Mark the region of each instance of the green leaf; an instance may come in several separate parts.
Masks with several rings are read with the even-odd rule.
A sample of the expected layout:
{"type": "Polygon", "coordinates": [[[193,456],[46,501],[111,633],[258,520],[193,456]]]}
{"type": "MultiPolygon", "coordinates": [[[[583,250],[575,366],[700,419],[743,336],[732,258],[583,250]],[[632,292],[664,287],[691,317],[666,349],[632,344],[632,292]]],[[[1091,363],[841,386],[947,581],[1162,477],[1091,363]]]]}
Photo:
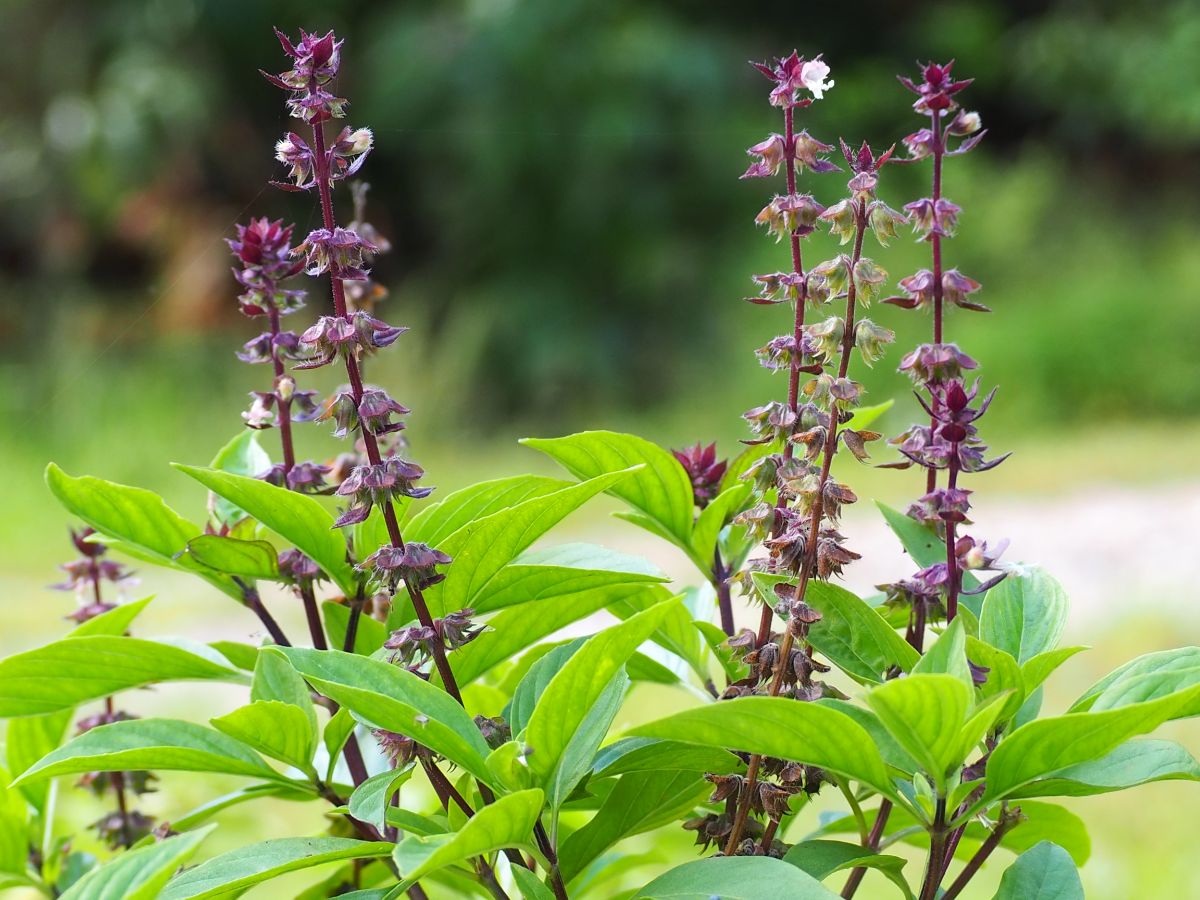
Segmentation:
{"type": "Polygon", "coordinates": [[[1003,707],[998,714],[997,720],[1002,723],[1008,722],[1018,713],[1027,696],[1027,692],[1023,673],[1013,657],[1005,651],[985,643],[975,638],[967,637],[967,651],[969,659],[977,665],[988,669],[985,682],[979,689],[984,700],[1000,694],[1008,694],[1003,707]]]}
{"type": "Polygon", "coordinates": [[[127,637],[95,635],[62,640],[0,661],[0,717],[34,715],[73,707],[85,701],[105,697],[126,689],[160,682],[186,680],[213,680],[240,681],[243,677],[234,670],[220,665],[205,657],[173,645],[127,637]]]}
{"type": "Polygon", "coordinates": [[[550,680],[540,698],[524,731],[523,740],[532,750],[529,760],[531,771],[546,784],[552,780],[565,753],[590,710],[641,643],[650,637],[669,613],[678,608],[678,601],[671,600],[650,608],[617,625],[604,630],[586,641],[550,680]]]}
{"type": "Polygon", "coordinates": [[[333,527],[334,517],[315,498],[250,477],[181,464],[173,466],[249,513],[255,519],[313,559],[347,595],[355,595],[359,581],[348,561],[345,537],[333,527]]]}
{"type": "Polygon", "coordinates": [[[248,746],[241,741],[204,726],[182,720],[158,718],[148,718],[116,722],[91,729],[50,753],[22,774],[18,780],[22,782],[93,771],[171,770],[201,772],[215,772],[279,780],[280,776],[248,746]]]}
{"type": "Polygon", "coordinates": [[[193,832],[181,834],[125,852],[105,864],[90,871],[77,881],[61,896],[61,900],[155,900],[177,869],[189,859],[215,826],[210,826],[193,832]]]}
{"type": "Polygon", "coordinates": [[[446,569],[446,579],[425,591],[425,599],[434,617],[465,608],[474,608],[475,599],[482,594],[501,571],[547,531],[591,498],[630,476],[629,470],[606,474],[543,496],[539,496],[467,524],[441,542],[440,549],[452,556],[455,563],[446,569]]]}
{"type": "Polygon", "coordinates": [[[123,547],[131,547],[142,560],[199,575],[226,593],[240,600],[242,591],[226,576],[219,575],[185,558],[176,559],[191,539],[201,534],[201,529],[178,514],[153,492],[106,481],[89,476],[71,477],[52,462],[47,468],[45,477],[50,490],[65,508],[102,534],[118,540],[123,547]]]}
{"type": "Polygon", "coordinates": [[[514,881],[524,900],[554,900],[554,896],[551,890],[545,886],[535,873],[520,866],[512,866],[510,871],[514,881]]]}
{"type": "Polygon", "coordinates": [[[575,543],[546,548],[527,550],[502,569],[473,600],[473,608],[480,614],[528,602],[562,598],[588,590],[616,585],[664,582],[670,580],[655,567],[643,559],[591,544],[575,543]]]}
{"type": "Polygon", "coordinates": [[[642,833],[672,822],[690,812],[711,793],[711,785],[696,771],[648,771],[623,775],[592,818],[563,842],[559,851],[560,870],[564,881],[571,881],[590,863],[623,838],[642,833]]]}
{"type": "Polygon", "coordinates": [[[403,887],[407,887],[425,875],[475,857],[508,847],[527,848],[533,843],[533,832],[544,802],[543,791],[532,789],[507,795],[480,809],[455,833],[427,836],[409,836],[395,846],[393,857],[401,874],[403,887]]]}
{"type": "Polygon", "coordinates": [[[334,650],[320,651],[303,648],[271,648],[263,652],[283,654],[308,682],[322,694],[347,708],[361,721],[371,726],[406,735],[458,765],[486,783],[493,780],[485,761],[490,750],[470,715],[443,690],[408,671],[382,661],[334,650]]]}
{"type": "Polygon", "coordinates": [[[960,735],[972,703],[972,694],[969,688],[952,675],[922,674],[891,681],[872,689],[866,696],[867,703],[898,742],[939,785],[944,785],[947,772],[964,761],[957,756],[960,744],[960,735]]]}
{"type": "Polygon", "coordinates": [[[653,771],[663,772],[671,771],[727,774],[743,770],[746,766],[734,754],[724,749],[691,745],[681,742],[639,737],[627,737],[605,746],[597,755],[593,765],[596,779],[634,772],[653,771]]]}
{"type": "Polygon", "coordinates": [[[1014,798],[1050,796],[1073,797],[1088,796],[1125,789],[1156,781],[1171,780],[1200,781],[1200,765],[1188,750],[1174,741],[1151,739],[1135,739],[1124,742],[1100,758],[1064,768],[1032,782],[1009,795],[1014,798]]]}
{"type": "Polygon", "coordinates": [[[521,475],[475,484],[450,494],[438,502],[426,507],[406,525],[406,539],[423,542],[435,547],[456,531],[473,522],[529,500],[554,493],[571,486],[571,482],[534,475],[521,475]]]}
{"type": "Polygon", "coordinates": [[[1021,667],[1022,679],[1027,693],[1034,691],[1044,683],[1051,673],[1073,656],[1088,648],[1081,646],[1074,646],[1044,651],[1026,661],[1021,667]]]}
{"type": "MultiPolygon", "coordinates": [[[[4,749],[9,770],[14,773],[23,772],[60,745],[70,725],[74,712],[72,707],[48,714],[11,719],[6,724],[4,749]]],[[[46,811],[50,786],[49,782],[34,782],[20,785],[19,789],[40,816],[46,811]]]]}
{"type": "Polygon", "coordinates": [[[266,755],[310,774],[316,774],[311,764],[316,747],[316,736],[306,713],[296,706],[276,700],[254,701],[223,716],[210,719],[212,726],[221,732],[240,741],[266,755]]]}
{"type": "Polygon", "coordinates": [[[818,881],[800,869],[783,861],[767,857],[712,857],[683,864],[672,869],[645,886],[634,895],[634,900],[736,900],[778,900],[783,897],[793,900],[836,900],[837,896],[818,881]]]}
{"type": "Polygon", "coordinates": [[[980,639],[1007,652],[1022,665],[1037,655],[1056,647],[1067,620],[1069,605],[1066,595],[1060,584],[1039,567],[1031,567],[1019,573],[1011,572],[1002,582],[986,592],[980,617],[980,639]]]}
{"type": "Polygon", "coordinates": [[[247,888],[290,872],[348,859],[372,859],[387,857],[393,848],[390,843],[361,841],[343,838],[323,837],[319,838],[282,838],[244,846],[208,860],[181,873],[169,882],[166,888],[159,896],[159,900],[200,900],[204,898],[238,895],[247,888]]]}
{"type": "Polygon", "coordinates": [[[690,541],[690,554],[700,571],[707,578],[712,574],[714,557],[720,532],[728,520],[742,509],[753,488],[749,483],[740,483],[722,492],[703,509],[695,522],[690,541]]]}
{"type": "Polygon", "coordinates": [[[1085,823],[1078,815],[1058,805],[1026,799],[1019,805],[1023,819],[1019,826],[1008,831],[1002,838],[1001,846],[1017,855],[1030,849],[1043,840],[1050,841],[1066,850],[1077,866],[1084,866],[1091,854],[1091,842],[1085,823]]]}
{"type": "Polygon", "coordinates": [[[278,558],[275,549],[269,542],[258,540],[242,540],[213,534],[215,535],[200,535],[189,540],[186,549],[186,555],[199,564],[219,572],[249,580],[275,580],[279,578],[278,558]]]}
{"type": "Polygon", "coordinates": [[[961,681],[969,688],[973,687],[972,676],[967,662],[966,649],[967,637],[961,621],[957,619],[950,623],[936,641],[926,652],[912,670],[912,674],[948,674],[961,681]]]}
{"type": "Polygon", "coordinates": [[[67,637],[82,637],[90,635],[103,635],[120,636],[125,634],[132,623],[142,611],[154,598],[152,596],[122,604],[80,624],[67,633],[67,637]]]}
{"type": "Polygon", "coordinates": [[[912,895],[902,873],[906,860],[897,856],[881,854],[860,845],[846,842],[825,840],[807,840],[793,845],[784,856],[782,860],[793,865],[820,881],[840,871],[861,867],[876,869],[900,888],[903,895],[909,899],[912,895]]]}
{"type": "Polygon", "coordinates": [[[277,654],[259,653],[256,658],[250,696],[252,701],[279,701],[296,707],[304,713],[314,744],[319,733],[317,718],[311,693],[303,679],[286,659],[277,654]]]}
{"type": "Polygon", "coordinates": [[[1077,869],[1069,854],[1063,849],[1049,842],[1042,842],[1024,853],[1006,870],[993,900],[1084,900],[1084,892],[1077,869]]]}
{"type": "MultiPolygon", "coordinates": [[[[270,456],[262,447],[258,440],[257,432],[248,428],[241,431],[220,449],[210,464],[210,468],[240,475],[255,477],[267,470],[271,464],[270,456]]],[[[212,492],[210,496],[210,509],[219,524],[231,527],[246,517],[247,513],[228,500],[212,492]]]]}
{"type": "Polygon", "coordinates": [[[608,491],[655,522],[680,546],[686,549],[690,547],[693,527],[694,500],[690,480],[685,470],[669,452],[639,437],[607,431],[590,431],[553,439],[523,439],[521,443],[548,454],[577,478],[586,479],[644,464],[635,476],[614,485],[608,491]]]}
{"type": "Polygon", "coordinates": [[[883,760],[866,730],[843,712],[823,705],[769,697],[744,697],[686,710],[632,729],[630,734],[743,751],[804,762],[859,781],[887,797],[897,799],[883,760]]]}
{"type": "MultiPolygon", "coordinates": [[[[546,652],[533,662],[514,690],[506,715],[514,734],[520,734],[525,728],[535,708],[547,685],[567,661],[585,643],[586,637],[581,637],[555,647],[549,647],[546,652]]],[[[541,647],[536,647],[527,657],[541,650],[541,647]]]]}
{"type": "MultiPolygon", "coordinates": [[[[694,625],[694,620],[684,603],[677,603],[666,615],[650,637],[655,643],[684,660],[703,682],[709,677],[707,649],[694,625]]],[[[608,610],[622,620],[627,620],[633,615],[662,603],[672,597],[670,591],[663,586],[655,585],[639,591],[629,592],[609,603],[608,610]]],[[[635,678],[635,663],[629,666],[629,675],[635,678]]],[[[674,682],[676,678],[671,678],[667,683],[674,682]]]]}
{"type": "Polygon", "coordinates": [[[10,876],[15,875],[24,877],[27,869],[29,850],[29,813],[21,792],[9,782],[8,773],[0,766],[0,886],[10,876]]]}
{"type": "Polygon", "coordinates": [[[368,778],[355,788],[350,797],[348,805],[350,815],[358,820],[372,825],[381,830],[385,827],[388,808],[392,797],[402,784],[412,776],[412,768],[384,771],[368,778]]]}
{"type": "Polygon", "coordinates": [[[1132,737],[1147,733],[1195,704],[1200,698],[1200,686],[1154,700],[1102,711],[1079,712],[1033,721],[1018,728],[993,751],[987,764],[985,801],[999,799],[1039,778],[1068,767],[1097,759],[1132,737]]]}
{"type": "MultiPolygon", "coordinates": [[[[812,580],[808,583],[805,601],[822,615],[822,619],[810,628],[809,639],[811,644],[844,671],[862,683],[880,683],[886,670],[895,664],[906,672],[912,670],[921,656],[870,605],[852,593],[828,582],[812,580]]],[[[756,583],[762,577],[755,575],[756,583]]]]}
{"type": "MultiPolygon", "coordinates": [[[[1156,699],[1200,684],[1200,647],[1185,647],[1143,655],[1123,665],[1095,684],[1071,707],[1071,711],[1111,709],[1130,704],[1156,699]]],[[[1188,716],[1200,714],[1200,706],[1182,707],[1177,715],[1188,716]]]]}
{"type": "Polygon", "coordinates": [[[527,603],[503,611],[487,622],[490,629],[450,655],[450,662],[460,687],[470,683],[497,665],[515,657],[520,651],[564,627],[586,617],[632,593],[645,592],[642,585],[619,585],[588,590],[575,594],[527,603]]]}

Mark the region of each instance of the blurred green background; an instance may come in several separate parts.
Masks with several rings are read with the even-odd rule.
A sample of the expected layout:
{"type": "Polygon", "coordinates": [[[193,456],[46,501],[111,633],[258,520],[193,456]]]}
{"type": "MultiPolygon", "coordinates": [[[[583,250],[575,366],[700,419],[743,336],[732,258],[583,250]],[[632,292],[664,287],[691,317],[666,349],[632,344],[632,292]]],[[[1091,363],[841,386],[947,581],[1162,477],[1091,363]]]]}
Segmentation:
{"type": "MultiPolygon", "coordinates": [[[[921,125],[893,74],[912,71],[914,59],[951,58],[977,82],[964,96],[991,130],[978,152],[947,163],[946,194],[965,209],[947,260],[983,282],[992,315],[952,314],[948,333],[983,364],[984,382],[1003,386],[985,430],[1014,460],[976,482],[982,534],[1013,537],[1015,557],[1044,562],[1076,595],[1071,638],[1096,645],[1089,661],[1065,668],[1064,704],[1104,668],[1139,652],[1200,640],[1196,603],[1200,430],[1200,65],[1200,3],[1195,0],[805,4],[768,0],[751,5],[654,0],[470,0],[394,3],[198,0],[0,0],[5,40],[0,85],[0,462],[7,476],[0,540],[4,594],[0,648],[6,654],[57,634],[71,599],[43,591],[65,551],[64,519],[40,482],[45,463],[155,488],[198,517],[205,498],[169,471],[166,461],[205,462],[239,427],[245,392],[262,384],[263,371],[236,363],[232,351],[256,332],[237,312],[224,237],[251,214],[291,217],[301,233],[316,224],[310,199],[270,189],[272,143],[289,127],[278,93],[255,73],[283,65],[269,27],[335,29],[348,40],[339,91],[352,100],[350,123],[374,128],[369,217],[395,246],[375,272],[392,290],[381,315],[415,329],[370,374],[410,407],[414,452],[439,488],[546,466],[515,439],[593,427],[636,431],[670,446],[713,438],[735,453],[742,411],[781,393],[751,352],[787,326],[783,310],[743,305],[751,274],[783,267],[784,253],[752,225],[774,184],[738,181],[746,147],[780,126],[764,80],[744,62],[790,51],[824,52],[838,86],[803,118],[816,137],[887,146],[921,125]]],[[[1200,896],[1200,886],[1179,855],[1193,838],[1157,815],[1197,821],[1197,791],[1161,785],[1123,802],[1110,798],[1076,804],[1095,829],[1089,897],[1200,896]]],[[[213,632],[214,597],[150,573],[145,586],[165,591],[154,621],[168,629],[213,632]]],[[[894,353],[863,378],[874,400],[899,399],[882,424],[894,434],[912,414],[894,353]]],[[[851,586],[898,575],[899,559],[867,509],[848,520],[878,552],[851,586]]],[[[865,469],[847,473],[862,496],[904,503],[913,479],[865,469]]],[[[886,169],[879,193],[896,208],[924,193],[927,166],[886,169]]],[[[600,510],[582,514],[566,534],[644,549],[600,510]]],[[[897,279],[924,264],[926,248],[903,238],[875,256],[897,279]]],[[[923,315],[885,307],[870,314],[910,346],[928,332],[923,315]]],[[[316,457],[336,452],[324,429],[301,428],[303,449],[316,457]]],[[[822,200],[837,197],[844,179],[834,174],[807,182],[822,200]]],[[[832,242],[815,239],[808,258],[833,254],[832,242]]],[[[324,308],[318,291],[296,324],[324,308]]],[[[332,388],[323,371],[305,382],[332,388]]]]}

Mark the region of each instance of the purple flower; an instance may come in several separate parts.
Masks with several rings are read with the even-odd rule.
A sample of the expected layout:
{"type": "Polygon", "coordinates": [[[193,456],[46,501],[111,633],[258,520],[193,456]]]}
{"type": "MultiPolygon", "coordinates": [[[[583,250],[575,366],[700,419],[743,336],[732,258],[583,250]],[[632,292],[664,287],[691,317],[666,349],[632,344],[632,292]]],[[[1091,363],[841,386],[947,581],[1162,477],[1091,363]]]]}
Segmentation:
{"type": "Polygon", "coordinates": [[[834,87],[834,82],[826,80],[830,70],[828,65],[821,60],[820,56],[813,60],[805,60],[794,51],[789,57],[777,59],[774,64],[762,63],[750,63],[775,84],[770,96],[771,105],[782,107],[804,107],[811,104],[812,99],[798,99],[797,95],[801,89],[809,91],[815,99],[822,99],[824,91],[834,87]]]}
{"type": "Polygon", "coordinates": [[[226,241],[243,268],[234,270],[235,277],[245,290],[239,297],[242,311],[250,317],[264,315],[272,308],[286,314],[303,306],[304,291],[283,289],[280,283],[298,274],[303,266],[291,258],[293,252],[291,246],[292,226],[283,226],[281,220],[271,221],[263,218],[251,220],[249,224],[236,226],[237,237],[226,241]]]}
{"type": "Polygon", "coordinates": [[[898,76],[903,85],[919,96],[912,106],[919,113],[934,113],[951,109],[956,106],[952,96],[970,85],[973,79],[960,80],[956,81],[951,78],[951,71],[954,64],[954,60],[942,65],[930,62],[922,68],[921,80],[918,84],[904,76],[898,76]]]}
{"type": "Polygon", "coordinates": [[[338,496],[351,498],[351,505],[334,524],[336,528],[365,521],[373,505],[389,503],[396,497],[405,496],[417,499],[429,496],[434,489],[416,486],[416,482],[424,475],[424,470],[415,463],[392,456],[376,465],[368,464],[357,466],[335,491],[338,496]]]}
{"type": "Polygon", "coordinates": [[[347,358],[351,353],[370,352],[390,345],[408,328],[388,325],[364,312],[355,312],[350,319],[338,316],[323,316],[300,336],[300,345],[313,355],[295,368],[302,369],[317,368],[331,363],[340,355],[347,358]]]}
{"type": "Polygon", "coordinates": [[[351,230],[339,226],[332,229],[321,228],[312,231],[303,242],[291,252],[296,255],[306,255],[306,274],[316,277],[327,272],[333,277],[342,280],[366,280],[369,274],[363,268],[363,254],[377,251],[377,247],[351,230]]]}
{"type": "Polygon", "coordinates": [[[958,215],[962,209],[948,199],[940,198],[935,201],[929,198],[923,198],[905,205],[904,209],[909,213],[909,218],[914,230],[923,240],[935,234],[942,237],[952,237],[956,228],[958,215]]]}
{"type": "MultiPolygon", "coordinates": [[[[960,350],[957,345],[952,344],[922,344],[905,356],[898,369],[920,384],[932,383],[936,384],[963,377],[963,373],[978,368],[978,362],[960,350]]],[[[912,278],[920,277],[920,273],[912,278]]]]}

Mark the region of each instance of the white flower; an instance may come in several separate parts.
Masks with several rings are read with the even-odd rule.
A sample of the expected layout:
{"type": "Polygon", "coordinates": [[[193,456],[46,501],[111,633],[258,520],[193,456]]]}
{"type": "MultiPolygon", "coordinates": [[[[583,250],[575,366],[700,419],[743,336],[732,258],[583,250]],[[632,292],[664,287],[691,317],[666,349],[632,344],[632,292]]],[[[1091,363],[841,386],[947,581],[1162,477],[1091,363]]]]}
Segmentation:
{"type": "Polygon", "coordinates": [[[806,88],[811,92],[816,99],[822,99],[823,92],[833,87],[836,82],[824,80],[830,72],[830,67],[819,58],[804,63],[801,72],[801,80],[806,88]]]}

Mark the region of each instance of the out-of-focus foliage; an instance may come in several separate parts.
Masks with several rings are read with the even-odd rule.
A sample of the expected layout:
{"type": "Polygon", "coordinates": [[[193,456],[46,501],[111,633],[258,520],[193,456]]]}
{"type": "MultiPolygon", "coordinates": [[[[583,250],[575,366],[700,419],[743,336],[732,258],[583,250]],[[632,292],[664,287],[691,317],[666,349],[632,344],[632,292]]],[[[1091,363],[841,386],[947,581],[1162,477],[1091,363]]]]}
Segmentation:
{"type": "MultiPolygon", "coordinates": [[[[355,51],[343,91],[358,99],[350,120],[376,129],[371,217],[397,248],[379,267],[404,318],[419,320],[463,376],[443,400],[479,422],[524,413],[564,427],[582,425],[597,405],[654,408],[710,390],[730,399],[729,416],[760,389],[726,337],[747,325],[737,303],[772,248],[745,228],[761,198],[737,180],[745,147],[767,122],[757,104],[761,78],[743,61],[791,49],[825,52],[838,86],[809,116],[814,132],[830,138],[827,121],[884,146],[918,125],[894,76],[918,58],[958,56],[960,70],[981,80],[972,95],[991,131],[978,157],[948,168],[948,194],[973,208],[955,243],[961,267],[986,282],[994,317],[961,316],[953,331],[977,355],[994,360],[988,380],[1021,373],[1022,393],[997,406],[997,419],[1012,425],[1084,417],[1187,413],[1200,403],[1199,306],[1190,299],[1200,268],[1192,252],[1197,225],[1185,199],[1199,178],[1200,12],[1194,2],[876,2],[863,9],[813,7],[799,20],[793,3],[701,4],[640,0],[511,0],[354,4],[341,0],[241,3],[224,0],[10,0],[3,6],[7,34],[0,127],[0,344],[8,367],[1,374],[15,414],[31,415],[35,393],[76,391],[102,349],[126,361],[151,336],[238,327],[221,237],[238,217],[301,211],[294,198],[259,188],[273,170],[266,151],[285,126],[272,89],[252,74],[279,61],[270,26],[337,27],[355,51]],[[35,372],[31,348],[50,325],[72,342],[68,359],[35,372]]],[[[894,206],[918,195],[915,171],[890,178],[894,206]]],[[[866,383],[879,396],[900,389],[886,360],[866,383]]],[[[899,275],[917,248],[900,248],[887,267],[899,275]]]]}

